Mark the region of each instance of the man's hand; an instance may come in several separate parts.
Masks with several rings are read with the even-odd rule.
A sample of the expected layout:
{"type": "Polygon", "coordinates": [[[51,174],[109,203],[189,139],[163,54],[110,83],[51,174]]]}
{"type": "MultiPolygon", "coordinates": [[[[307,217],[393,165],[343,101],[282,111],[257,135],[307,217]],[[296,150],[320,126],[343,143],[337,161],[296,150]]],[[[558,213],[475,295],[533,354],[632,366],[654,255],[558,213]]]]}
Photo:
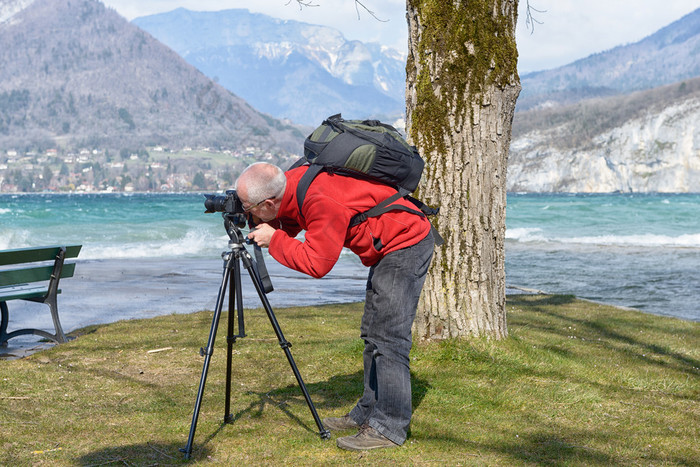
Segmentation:
{"type": "Polygon", "coordinates": [[[265,248],[269,247],[270,241],[276,230],[268,224],[264,223],[259,225],[258,225],[248,234],[248,238],[252,240],[256,244],[261,247],[265,248]]]}

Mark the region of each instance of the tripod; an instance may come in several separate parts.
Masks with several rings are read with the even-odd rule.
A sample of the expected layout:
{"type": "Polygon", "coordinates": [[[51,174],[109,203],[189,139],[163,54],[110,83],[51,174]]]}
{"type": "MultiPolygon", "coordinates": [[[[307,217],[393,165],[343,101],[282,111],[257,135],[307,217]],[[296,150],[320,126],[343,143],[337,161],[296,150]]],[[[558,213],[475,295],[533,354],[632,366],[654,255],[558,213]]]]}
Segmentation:
{"type": "Polygon", "coordinates": [[[206,349],[200,349],[200,355],[205,357],[188,440],[186,447],[179,450],[185,454],[185,459],[189,459],[192,452],[193,442],[207,376],[227,287],[229,288],[227,352],[224,424],[232,421],[230,410],[232,355],[233,344],[237,338],[245,338],[245,333],[241,287],[241,272],[240,263],[242,262],[250,276],[271,324],[277,336],[279,343],[285,354],[319,430],[322,439],[330,439],[330,433],[322,424],[290,351],[291,344],[285,338],[267,298],[267,292],[259,273],[255,262],[243,245],[244,237],[236,223],[238,215],[223,212],[224,225],[229,236],[229,251],[222,253],[224,264],[223,276],[217,299],[214,315],[206,349]],[[234,335],[234,302],[237,311],[238,333],[234,335]]]}

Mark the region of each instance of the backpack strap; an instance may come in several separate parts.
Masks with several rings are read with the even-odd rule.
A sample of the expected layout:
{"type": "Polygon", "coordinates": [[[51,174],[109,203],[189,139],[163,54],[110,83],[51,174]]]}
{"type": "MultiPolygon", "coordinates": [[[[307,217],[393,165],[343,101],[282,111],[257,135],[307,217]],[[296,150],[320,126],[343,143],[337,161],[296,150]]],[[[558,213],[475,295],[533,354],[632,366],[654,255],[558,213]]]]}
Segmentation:
{"type": "MultiPolygon", "coordinates": [[[[358,225],[371,217],[375,217],[393,210],[402,210],[424,217],[438,215],[439,209],[430,207],[418,200],[408,195],[407,190],[401,189],[398,192],[380,203],[376,206],[364,212],[357,214],[351,218],[349,228],[358,225]],[[404,197],[410,201],[420,209],[420,211],[409,208],[403,205],[393,204],[392,203],[404,197]]],[[[444,240],[437,230],[431,223],[431,231],[435,241],[435,245],[440,246],[444,244],[444,240]]]]}
{"type": "MultiPolygon", "coordinates": [[[[387,212],[394,210],[404,210],[420,216],[425,216],[423,212],[406,207],[402,205],[391,205],[397,200],[407,196],[410,192],[400,187],[397,193],[386,199],[367,211],[357,214],[351,218],[349,227],[355,226],[363,222],[370,217],[375,217],[387,212]]],[[[300,214],[303,218],[302,207],[308,189],[313,181],[320,172],[326,169],[324,166],[316,164],[310,164],[306,172],[299,181],[296,192],[297,198],[297,203],[300,214]]],[[[292,168],[302,165],[297,161],[292,168]]]]}
{"type": "MultiPolygon", "coordinates": [[[[439,212],[439,208],[433,208],[414,198],[410,196],[405,197],[419,208],[424,215],[429,216],[436,216],[439,212]]],[[[444,244],[444,239],[437,230],[431,222],[431,229],[436,246],[440,246],[444,244]]]]}
{"type": "Polygon", "coordinates": [[[425,217],[424,213],[420,211],[412,209],[403,205],[395,204],[391,204],[406,196],[410,193],[403,189],[399,189],[396,194],[393,195],[366,211],[357,214],[351,218],[349,227],[353,227],[365,221],[371,217],[376,217],[393,210],[403,210],[420,216],[425,217]]]}
{"type": "Polygon", "coordinates": [[[305,157],[302,157],[299,159],[287,169],[288,171],[299,167],[307,163],[307,161],[305,157]]]}
{"type": "MultiPolygon", "coordinates": [[[[307,192],[310,185],[316,177],[324,168],[322,165],[315,164],[311,164],[299,181],[296,192],[297,198],[297,202],[300,216],[303,217],[302,210],[302,206],[307,192]]],[[[292,168],[303,165],[304,159],[300,159],[292,168]],[[299,162],[303,162],[300,165],[299,162]]]]}
{"type": "MultiPolygon", "coordinates": [[[[376,217],[393,210],[401,210],[424,217],[437,214],[439,209],[431,208],[420,201],[410,196],[410,191],[400,187],[396,193],[368,210],[357,214],[350,219],[349,228],[358,225],[371,217],[376,217]],[[400,204],[391,204],[402,198],[406,198],[419,208],[416,210],[400,204]]],[[[302,208],[303,202],[309,187],[318,174],[326,168],[318,164],[311,164],[299,181],[296,192],[299,214],[303,219],[302,208]]],[[[441,246],[445,241],[431,223],[431,228],[435,241],[436,245],[441,246]]],[[[305,159],[301,159],[291,166],[295,168],[305,164],[305,159]]]]}
{"type": "Polygon", "coordinates": [[[419,208],[421,212],[427,216],[436,216],[439,212],[439,208],[433,208],[428,206],[422,202],[415,198],[411,196],[406,196],[406,198],[419,208]]]}

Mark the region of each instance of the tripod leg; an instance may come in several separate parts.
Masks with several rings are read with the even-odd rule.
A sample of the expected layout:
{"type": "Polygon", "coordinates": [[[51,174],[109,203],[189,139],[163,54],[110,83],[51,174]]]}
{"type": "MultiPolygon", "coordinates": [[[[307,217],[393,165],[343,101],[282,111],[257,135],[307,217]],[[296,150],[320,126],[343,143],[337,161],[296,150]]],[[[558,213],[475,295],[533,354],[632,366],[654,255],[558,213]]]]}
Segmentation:
{"type": "Polygon", "coordinates": [[[242,259],[245,266],[251,278],[262,303],[265,309],[271,324],[277,336],[279,343],[283,350],[303,394],[306,400],[307,404],[318,427],[320,436],[324,439],[329,439],[331,435],[329,431],[324,427],[307,390],[297,366],[289,349],[292,345],[285,338],[265,293],[261,280],[252,264],[252,260],[247,252],[243,252],[242,259]]]}
{"type": "Polygon", "coordinates": [[[224,422],[228,423],[232,421],[230,411],[231,387],[232,361],[232,355],[233,345],[238,337],[245,337],[242,292],[240,273],[240,264],[238,260],[233,263],[233,273],[229,279],[229,303],[228,308],[229,312],[228,321],[227,350],[226,381],[225,404],[225,409],[224,422]],[[238,334],[234,336],[234,308],[237,312],[238,324],[238,334]]]}
{"type": "Polygon", "coordinates": [[[235,342],[233,320],[233,305],[235,298],[235,287],[233,283],[235,274],[229,277],[229,292],[228,315],[227,338],[227,351],[226,374],[225,397],[225,406],[224,423],[228,423],[230,420],[230,408],[231,386],[232,358],[232,354],[233,342],[235,342]]]}
{"type": "Polygon", "coordinates": [[[230,262],[234,260],[232,254],[225,265],[222,282],[220,287],[207,345],[206,349],[200,349],[200,353],[205,357],[197,396],[187,444],[185,448],[179,450],[185,454],[185,458],[189,459],[192,453],[193,441],[195,435],[196,427],[200,410],[209,367],[214,348],[214,344],[225,297],[227,284],[230,276],[230,262]]]}

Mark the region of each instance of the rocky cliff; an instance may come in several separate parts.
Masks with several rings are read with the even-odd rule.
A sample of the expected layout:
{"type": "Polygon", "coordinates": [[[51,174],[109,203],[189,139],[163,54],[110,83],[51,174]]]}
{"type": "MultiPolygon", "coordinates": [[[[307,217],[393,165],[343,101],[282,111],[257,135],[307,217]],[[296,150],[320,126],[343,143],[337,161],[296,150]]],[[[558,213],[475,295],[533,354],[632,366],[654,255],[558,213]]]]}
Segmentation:
{"type": "Polygon", "coordinates": [[[520,113],[516,119],[508,167],[508,190],[523,192],[700,192],[700,77],[690,80],[656,89],[608,99],[585,101],[572,106],[520,113]]]}

